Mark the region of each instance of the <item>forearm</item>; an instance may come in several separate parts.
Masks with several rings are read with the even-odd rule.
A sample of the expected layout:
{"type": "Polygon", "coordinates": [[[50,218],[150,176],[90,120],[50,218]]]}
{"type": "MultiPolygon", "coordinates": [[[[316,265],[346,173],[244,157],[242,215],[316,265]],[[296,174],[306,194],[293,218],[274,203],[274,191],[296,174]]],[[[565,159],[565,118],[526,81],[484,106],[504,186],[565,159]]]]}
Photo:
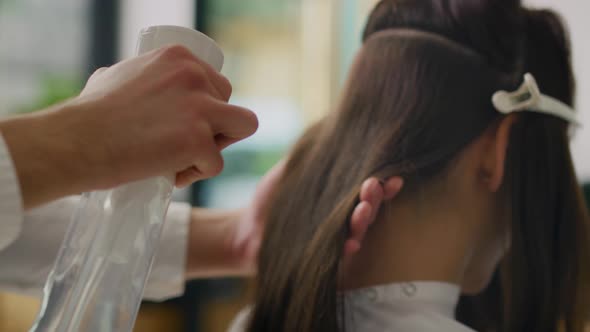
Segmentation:
{"type": "Polygon", "coordinates": [[[253,272],[244,263],[244,261],[236,250],[233,244],[236,227],[239,217],[243,212],[243,210],[237,210],[229,211],[194,208],[191,213],[188,250],[187,253],[187,266],[186,273],[188,279],[215,277],[244,276],[253,272]]]}
{"type": "Polygon", "coordinates": [[[55,122],[60,120],[56,113],[69,106],[69,104],[61,104],[41,113],[14,117],[0,122],[0,132],[4,137],[18,177],[23,201],[24,208],[27,209],[38,206],[56,199],[77,193],[77,190],[83,188],[80,185],[79,154],[75,147],[78,143],[67,137],[68,133],[60,130],[61,126],[56,126],[55,122]]]}

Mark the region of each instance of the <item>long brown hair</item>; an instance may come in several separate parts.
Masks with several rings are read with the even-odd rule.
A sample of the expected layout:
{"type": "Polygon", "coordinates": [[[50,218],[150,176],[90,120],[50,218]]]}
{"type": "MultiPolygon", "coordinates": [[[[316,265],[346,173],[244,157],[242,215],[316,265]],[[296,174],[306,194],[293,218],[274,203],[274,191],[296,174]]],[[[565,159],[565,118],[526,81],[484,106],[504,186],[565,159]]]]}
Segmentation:
{"type": "MultiPolygon", "coordinates": [[[[338,292],[338,275],[343,245],[348,233],[347,219],[358,200],[359,187],[364,179],[373,176],[384,178],[398,174],[405,178],[404,191],[413,191],[442,176],[465,147],[501,118],[491,104],[491,96],[496,90],[517,88],[525,72],[531,72],[538,80],[543,92],[572,105],[574,85],[565,30],[556,15],[548,11],[523,10],[518,1],[484,0],[380,1],[372,14],[365,30],[363,48],[351,73],[339,107],[305,133],[292,152],[282,182],[276,190],[259,259],[258,288],[248,330],[252,332],[333,332],[346,330],[343,321],[344,307],[338,292]]],[[[587,309],[582,292],[583,267],[588,263],[588,218],[576,180],[569,149],[568,123],[542,114],[528,113],[521,115],[511,133],[503,188],[512,214],[511,223],[512,244],[510,252],[489,291],[478,298],[468,299],[471,311],[461,310],[459,317],[466,323],[486,331],[555,331],[562,321],[568,331],[581,331],[587,309]]]]}

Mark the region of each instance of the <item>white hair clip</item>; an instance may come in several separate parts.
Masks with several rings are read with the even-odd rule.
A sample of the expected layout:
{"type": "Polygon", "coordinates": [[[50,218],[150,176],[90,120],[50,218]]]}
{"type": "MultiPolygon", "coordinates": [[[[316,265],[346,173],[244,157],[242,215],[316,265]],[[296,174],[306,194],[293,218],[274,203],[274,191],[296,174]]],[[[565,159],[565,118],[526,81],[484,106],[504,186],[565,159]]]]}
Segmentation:
{"type": "Polygon", "coordinates": [[[563,119],[578,126],[580,125],[577,119],[576,113],[571,107],[560,101],[552,97],[542,94],[533,75],[527,72],[524,77],[524,82],[516,92],[499,91],[494,94],[492,100],[494,106],[500,113],[507,114],[515,112],[526,111],[542,113],[558,117],[563,119]]]}

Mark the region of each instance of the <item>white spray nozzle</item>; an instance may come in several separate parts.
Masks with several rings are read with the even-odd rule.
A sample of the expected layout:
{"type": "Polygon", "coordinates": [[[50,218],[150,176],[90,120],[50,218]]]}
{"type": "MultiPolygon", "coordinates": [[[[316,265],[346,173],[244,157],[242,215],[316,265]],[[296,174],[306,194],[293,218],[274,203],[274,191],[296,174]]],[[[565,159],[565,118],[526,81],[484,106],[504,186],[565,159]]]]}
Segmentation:
{"type": "Polygon", "coordinates": [[[197,57],[211,66],[217,71],[221,71],[224,61],[224,55],[220,48],[211,38],[200,32],[189,28],[177,26],[161,25],[163,26],[152,26],[141,30],[137,47],[137,54],[139,55],[165,46],[176,45],[181,45],[187,48],[197,57]]]}

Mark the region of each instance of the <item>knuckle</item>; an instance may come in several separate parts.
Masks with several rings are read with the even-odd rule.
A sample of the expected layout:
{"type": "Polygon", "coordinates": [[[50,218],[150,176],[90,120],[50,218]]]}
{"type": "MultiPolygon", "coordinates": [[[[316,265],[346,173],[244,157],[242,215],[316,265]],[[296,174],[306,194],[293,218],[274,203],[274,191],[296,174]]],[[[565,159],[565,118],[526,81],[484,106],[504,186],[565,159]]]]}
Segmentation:
{"type": "Polygon", "coordinates": [[[203,170],[207,175],[212,176],[216,176],[220,174],[223,170],[224,166],[224,161],[220,154],[217,152],[213,154],[212,154],[208,160],[205,167],[207,169],[203,170]]]}
{"type": "Polygon", "coordinates": [[[96,69],[89,78],[88,80],[91,81],[98,78],[101,75],[109,68],[107,67],[99,67],[101,68],[96,69]]]}
{"type": "Polygon", "coordinates": [[[179,62],[175,69],[173,78],[179,82],[186,84],[192,88],[197,89],[204,86],[207,80],[205,70],[198,64],[187,61],[179,62]]]}
{"type": "Polygon", "coordinates": [[[184,59],[193,57],[191,52],[185,47],[181,45],[170,45],[162,48],[161,51],[160,56],[165,59],[168,60],[173,60],[184,59]]]}
{"type": "Polygon", "coordinates": [[[94,76],[95,75],[99,75],[104,72],[109,68],[105,66],[103,67],[99,67],[101,68],[96,69],[92,75],[94,76]]]}
{"type": "Polygon", "coordinates": [[[222,75],[221,74],[220,86],[220,90],[221,88],[223,94],[226,99],[229,99],[231,96],[233,92],[233,88],[228,78],[222,75]]]}
{"type": "Polygon", "coordinates": [[[192,152],[193,160],[197,160],[194,163],[199,171],[206,177],[213,177],[220,174],[224,167],[224,161],[219,150],[211,137],[207,137],[203,135],[197,135],[192,137],[195,143],[192,152]]]}
{"type": "Polygon", "coordinates": [[[196,87],[200,87],[205,85],[207,81],[207,75],[205,71],[200,65],[196,64],[189,64],[186,68],[186,73],[188,77],[188,82],[195,86],[196,87]]]}

